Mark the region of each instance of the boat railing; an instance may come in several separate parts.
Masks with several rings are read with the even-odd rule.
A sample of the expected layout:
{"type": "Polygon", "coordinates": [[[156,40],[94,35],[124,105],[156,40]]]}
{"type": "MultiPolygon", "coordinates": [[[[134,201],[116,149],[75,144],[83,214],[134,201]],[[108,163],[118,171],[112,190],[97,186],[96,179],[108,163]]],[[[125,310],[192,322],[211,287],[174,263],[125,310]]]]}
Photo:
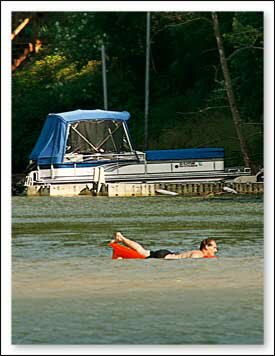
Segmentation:
{"type": "Polygon", "coordinates": [[[39,170],[40,169],[29,172],[29,174],[25,177],[24,186],[31,186],[35,183],[34,182],[42,181],[40,182],[44,181],[40,179],[39,170]]]}
{"type": "Polygon", "coordinates": [[[64,162],[79,162],[100,161],[119,161],[123,160],[144,161],[145,159],[145,153],[141,152],[131,151],[129,152],[122,152],[118,153],[110,152],[103,153],[85,154],[66,154],[64,158],[64,162]]]}

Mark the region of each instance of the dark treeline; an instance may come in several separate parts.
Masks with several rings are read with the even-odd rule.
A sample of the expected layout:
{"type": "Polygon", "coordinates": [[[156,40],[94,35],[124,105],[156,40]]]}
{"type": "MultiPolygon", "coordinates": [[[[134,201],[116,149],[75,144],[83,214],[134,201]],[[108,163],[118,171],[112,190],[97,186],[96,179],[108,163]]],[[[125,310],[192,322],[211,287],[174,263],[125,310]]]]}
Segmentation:
{"type": "MultiPolygon", "coordinates": [[[[28,163],[28,157],[37,139],[48,113],[68,111],[78,109],[104,109],[102,77],[101,46],[105,45],[107,60],[108,110],[129,110],[132,118],[129,123],[131,135],[137,149],[143,150],[144,136],[145,63],[146,43],[146,12],[50,12],[26,13],[13,13],[13,30],[26,18],[31,18],[28,24],[13,41],[13,60],[19,57],[24,45],[39,40],[43,44],[38,52],[33,51],[12,73],[12,151],[13,173],[23,172],[28,163]]],[[[151,17],[150,94],[149,107],[149,149],[187,148],[196,147],[225,147],[226,166],[244,165],[243,159],[236,133],[225,88],[225,84],[210,12],[152,12],[151,17]]],[[[256,167],[263,167],[263,13],[251,12],[224,12],[218,13],[221,34],[241,121],[241,127],[251,160],[256,167]]]]}

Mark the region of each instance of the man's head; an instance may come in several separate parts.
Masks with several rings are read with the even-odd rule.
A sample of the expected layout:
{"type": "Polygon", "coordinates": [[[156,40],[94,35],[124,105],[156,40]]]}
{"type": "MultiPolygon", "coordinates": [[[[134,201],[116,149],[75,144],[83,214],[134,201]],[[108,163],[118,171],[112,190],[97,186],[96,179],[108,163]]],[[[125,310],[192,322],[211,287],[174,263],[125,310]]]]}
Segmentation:
{"type": "Polygon", "coordinates": [[[214,239],[212,239],[208,238],[210,239],[205,239],[202,241],[201,242],[200,246],[200,250],[204,252],[207,252],[207,255],[212,256],[214,256],[218,249],[217,245],[214,239]]]}

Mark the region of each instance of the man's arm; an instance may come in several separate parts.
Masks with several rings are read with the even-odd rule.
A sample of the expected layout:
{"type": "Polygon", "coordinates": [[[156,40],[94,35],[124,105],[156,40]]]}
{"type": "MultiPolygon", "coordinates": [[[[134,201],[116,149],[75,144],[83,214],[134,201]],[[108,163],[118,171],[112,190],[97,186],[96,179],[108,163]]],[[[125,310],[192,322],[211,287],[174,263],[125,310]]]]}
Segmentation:
{"type": "Polygon", "coordinates": [[[190,256],[190,258],[202,258],[203,257],[203,253],[200,251],[193,251],[190,256]]]}
{"type": "Polygon", "coordinates": [[[191,251],[185,252],[178,254],[169,254],[165,256],[165,259],[175,259],[192,258],[201,258],[203,257],[203,253],[201,251],[197,250],[198,251],[194,250],[196,251],[191,251]]]}

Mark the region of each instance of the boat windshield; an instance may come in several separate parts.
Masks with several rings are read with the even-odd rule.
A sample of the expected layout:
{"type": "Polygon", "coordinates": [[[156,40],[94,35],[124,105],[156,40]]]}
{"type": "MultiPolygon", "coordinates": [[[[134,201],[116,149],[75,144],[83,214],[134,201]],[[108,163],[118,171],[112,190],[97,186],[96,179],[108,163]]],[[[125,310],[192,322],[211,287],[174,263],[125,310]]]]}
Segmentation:
{"type": "Polygon", "coordinates": [[[95,120],[91,121],[82,121],[76,122],[70,125],[69,133],[66,146],[65,158],[80,156],[84,159],[89,159],[94,155],[117,154],[121,153],[132,152],[131,145],[125,128],[122,121],[108,120],[95,120]]]}

